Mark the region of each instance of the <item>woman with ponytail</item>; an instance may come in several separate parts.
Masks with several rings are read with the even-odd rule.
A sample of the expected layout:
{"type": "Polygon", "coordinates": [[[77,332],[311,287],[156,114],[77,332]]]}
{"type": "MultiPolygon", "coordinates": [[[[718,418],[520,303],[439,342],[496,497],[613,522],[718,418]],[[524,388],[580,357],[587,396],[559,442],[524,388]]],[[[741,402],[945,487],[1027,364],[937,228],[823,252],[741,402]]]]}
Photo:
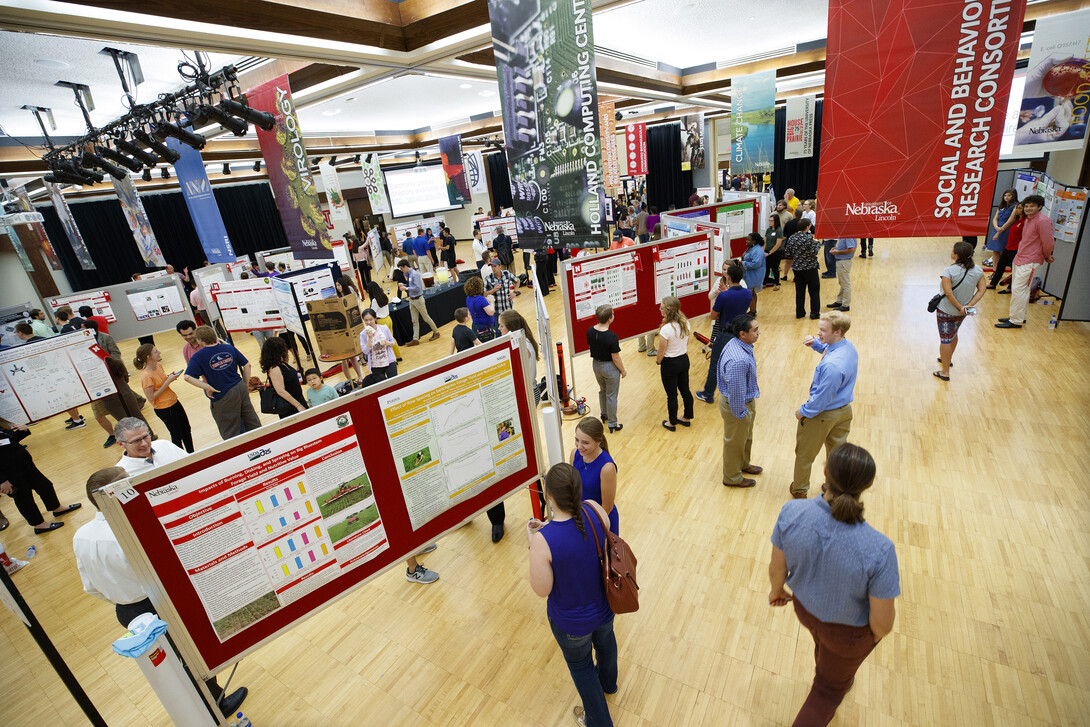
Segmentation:
{"type": "Polygon", "coordinates": [[[658,333],[660,341],[657,351],[657,362],[660,367],[660,375],[667,398],[668,420],[662,420],[662,426],[670,431],[675,431],[677,423],[686,427],[690,426],[693,415],[693,399],[689,385],[689,372],[690,364],[687,350],[690,334],[688,319],[680,309],[680,300],[674,296],[665,296],[660,305],[660,311],[663,317],[661,327],[658,333]],[[678,396],[680,392],[684,407],[683,416],[678,417],[678,396]]]}
{"type": "Polygon", "coordinates": [[[771,588],[769,604],[777,608],[792,600],[799,622],[810,631],[815,643],[816,674],[810,691],[793,724],[797,727],[828,725],[852,684],[859,666],[893,626],[895,615],[894,600],[900,593],[897,559],[892,541],[864,521],[861,494],[873,484],[876,463],[865,449],[846,442],[832,451],[827,458],[822,497],[789,501],[783,506],[772,534],[773,549],[769,569],[771,588]]]}
{"type": "Polygon", "coordinates": [[[161,365],[162,357],[158,349],[151,343],[139,345],[133,363],[134,367],[140,371],[140,384],[146,399],[152,403],[155,413],[164,423],[170,433],[172,443],[191,454],[194,450],[191,428],[187,415],[175,392],[169,386],[185,372],[180,371],[167,374],[161,365]]]}
{"type": "Polygon", "coordinates": [[[594,501],[583,502],[582,484],[578,473],[571,464],[561,463],[552,467],[544,477],[546,500],[551,516],[547,523],[532,518],[527,525],[530,554],[530,583],[537,596],[548,597],[547,614],[552,632],[561,650],[583,705],[573,710],[578,724],[593,727],[612,726],[612,722],[605,696],[617,692],[617,643],[613,628],[613,614],[607,601],[596,542],[604,542],[605,536],[601,523],[607,516],[606,512],[594,501]]]}
{"type": "Polygon", "coordinates": [[[975,304],[985,295],[987,283],[983,269],[973,263],[973,247],[967,242],[954,243],[950,257],[954,262],[943,270],[940,276],[942,298],[935,312],[940,339],[939,359],[941,369],[934,372],[934,376],[948,382],[952,357],[958,343],[957,332],[966,316],[975,314],[975,304]]]}
{"type": "Polygon", "coordinates": [[[609,514],[609,530],[619,536],[619,517],[615,502],[617,487],[617,466],[609,452],[603,424],[600,420],[592,417],[585,417],[577,423],[575,434],[575,449],[571,452],[570,459],[573,466],[579,474],[583,490],[582,498],[598,502],[609,514]]]}

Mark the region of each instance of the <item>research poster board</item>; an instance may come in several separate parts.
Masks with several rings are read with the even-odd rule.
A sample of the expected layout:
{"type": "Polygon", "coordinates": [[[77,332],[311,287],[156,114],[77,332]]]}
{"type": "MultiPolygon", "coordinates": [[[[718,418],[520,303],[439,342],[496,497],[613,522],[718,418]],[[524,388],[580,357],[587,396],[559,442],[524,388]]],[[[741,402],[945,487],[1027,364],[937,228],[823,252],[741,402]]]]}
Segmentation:
{"type": "Polygon", "coordinates": [[[114,484],[95,496],[128,558],[142,578],[159,615],[166,620],[185,659],[203,678],[239,659],[390,567],[403,567],[404,558],[539,479],[543,470],[529,379],[515,335],[509,335],[204,450],[181,461],[114,484]]]}
{"type": "Polygon", "coordinates": [[[208,316],[213,320],[221,319],[221,314],[209,288],[215,283],[221,283],[231,279],[230,273],[226,263],[217,263],[192,271],[191,275],[195,285],[205,305],[208,316]]]}
{"type": "Polygon", "coordinates": [[[143,288],[136,290],[127,290],[125,295],[137,321],[145,321],[154,317],[168,316],[183,313],[189,310],[188,305],[182,300],[181,293],[171,280],[165,280],[160,287],[143,288]]]}
{"type": "Polygon", "coordinates": [[[38,306],[28,301],[22,304],[0,308],[0,346],[8,347],[20,345],[24,342],[15,335],[14,328],[17,323],[30,321],[29,311],[38,306]]]}
{"type": "Polygon", "coordinates": [[[400,247],[404,242],[406,232],[411,233],[412,238],[415,238],[417,229],[420,228],[430,230],[433,236],[437,235],[439,230],[440,226],[445,225],[445,218],[441,216],[433,216],[413,221],[401,222],[393,224],[387,226],[391,239],[395,243],[395,247],[400,247]]]}
{"type": "Polygon", "coordinates": [[[335,278],[339,276],[339,270],[334,274],[337,263],[333,262],[281,275],[279,279],[288,281],[295,290],[295,296],[298,303],[299,314],[303,320],[307,320],[306,302],[320,300],[336,296],[335,278]]]}
{"type": "Polygon", "coordinates": [[[109,292],[105,290],[92,290],[78,292],[71,295],[46,298],[54,321],[56,317],[56,312],[61,308],[67,306],[71,308],[74,314],[78,315],[79,308],[83,306],[91,306],[94,315],[104,317],[108,324],[116,323],[117,319],[112,306],[109,292]]]}
{"type": "Polygon", "coordinates": [[[0,351],[0,417],[20,425],[42,420],[51,416],[108,396],[117,391],[105,363],[105,353],[96,343],[92,330],[81,330],[0,351]]]}
{"type": "Polygon", "coordinates": [[[274,330],[284,328],[284,321],[280,311],[279,302],[272,286],[271,279],[266,276],[244,280],[211,283],[210,292],[220,312],[225,329],[230,332],[261,330],[274,330]]]}
{"type": "Polygon", "coordinates": [[[88,305],[94,310],[94,314],[105,317],[109,326],[109,333],[117,342],[174,330],[178,322],[192,318],[192,311],[180,279],[176,275],[163,278],[143,279],[110,286],[98,290],[80,291],[70,295],[49,297],[44,300],[47,307],[55,313],[62,305],[70,305],[77,316],[79,306],[88,305]]]}
{"type": "Polygon", "coordinates": [[[500,218],[487,218],[479,221],[479,228],[481,232],[482,239],[489,243],[494,239],[496,230],[502,226],[505,234],[510,237],[515,244],[519,243],[515,221],[516,217],[502,217],[500,218]]]}
{"type": "Polygon", "coordinates": [[[289,280],[279,277],[270,278],[274,301],[286,329],[304,337],[307,335],[302,315],[300,311],[300,305],[295,296],[294,288],[289,280]]]}
{"type": "Polygon", "coordinates": [[[561,281],[569,346],[572,356],[589,351],[585,332],[595,324],[594,309],[602,303],[612,304],[611,298],[621,297],[624,305],[616,308],[612,330],[623,340],[658,330],[661,317],[659,306],[663,295],[676,295],[686,316],[694,319],[709,312],[708,295],[711,283],[712,231],[703,232],[654,241],[631,247],[573,258],[562,262],[561,281]],[[628,276],[634,276],[634,290],[629,293],[625,287],[628,276]],[[620,294],[609,287],[611,282],[622,287],[620,294]],[[586,293],[588,286],[592,292],[589,301],[586,293]]]}

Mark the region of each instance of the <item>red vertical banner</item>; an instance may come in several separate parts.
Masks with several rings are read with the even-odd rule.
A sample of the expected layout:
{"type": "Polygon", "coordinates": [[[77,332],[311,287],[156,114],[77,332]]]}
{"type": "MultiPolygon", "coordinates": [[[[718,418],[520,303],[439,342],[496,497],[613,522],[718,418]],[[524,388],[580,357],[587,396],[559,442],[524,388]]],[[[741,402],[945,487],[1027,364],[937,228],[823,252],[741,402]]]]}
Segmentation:
{"type": "Polygon", "coordinates": [[[830,0],[826,84],[819,169],[817,225],[825,237],[902,237],[980,235],[986,233],[1010,86],[1016,61],[1025,8],[1024,0],[830,0]]]}
{"type": "Polygon", "coordinates": [[[255,128],[285,232],[295,259],[332,259],[334,256],[302,136],[288,80],[287,74],[247,91],[247,100],[252,108],[270,113],[275,117],[275,125],[269,132],[255,128]]]}
{"type": "Polygon", "coordinates": [[[612,189],[620,188],[620,175],[616,137],[615,101],[600,101],[598,105],[600,124],[600,132],[602,141],[601,150],[603,165],[603,186],[612,189]]]}
{"type": "Polygon", "coordinates": [[[631,176],[640,176],[648,174],[647,147],[647,126],[644,122],[625,126],[626,148],[628,171],[631,176]]]}

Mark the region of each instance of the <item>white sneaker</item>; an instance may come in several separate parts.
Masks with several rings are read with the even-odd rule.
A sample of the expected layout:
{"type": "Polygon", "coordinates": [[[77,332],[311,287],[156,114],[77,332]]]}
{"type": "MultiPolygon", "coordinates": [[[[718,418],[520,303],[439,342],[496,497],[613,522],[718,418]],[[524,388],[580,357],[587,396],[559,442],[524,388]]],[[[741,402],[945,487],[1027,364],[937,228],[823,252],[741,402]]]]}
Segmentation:
{"type": "Polygon", "coordinates": [[[647,355],[650,356],[657,356],[657,350],[653,348],[649,348],[647,351],[647,355]]]}
{"type": "Polygon", "coordinates": [[[406,570],[406,577],[407,581],[422,584],[429,584],[435,582],[439,577],[439,573],[427,569],[420,565],[418,565],[415,571],[410,572],[406,570]]]}
{"type": "Polygon", "coordinates": [[[427,554],[432,552],[437,549],[437,544],[434,542],[424,548],[416,554],[418,556],[427,554]]]}

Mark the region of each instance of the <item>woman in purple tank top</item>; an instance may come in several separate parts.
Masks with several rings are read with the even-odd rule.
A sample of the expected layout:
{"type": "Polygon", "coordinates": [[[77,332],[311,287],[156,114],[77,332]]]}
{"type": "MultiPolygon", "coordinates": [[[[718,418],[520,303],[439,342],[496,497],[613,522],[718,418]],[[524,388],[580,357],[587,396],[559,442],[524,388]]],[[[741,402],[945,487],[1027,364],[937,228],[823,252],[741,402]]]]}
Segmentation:
{"type": "Polygon", "coordinates": [[[571,463],[579,474],[583,490],[582,497],[597,502],[609,513],[609,530],[619,536],[619,515],[615,504],[618,469],[609,452],[603,424],[599,420],[592,417],[585,417],[576,425],[575,438],[576,446],[570,456],[571,463]]]}
{"type": "Polygon", "coordinates": [[[545,476],[545,494],[551,517],[547,523],[532,518],[527,525],[530,554],[530,581],[535,594],[547,598],[547,614],[552,632],[563,654],[583,705],[574,709],[577,724],[593,727],[613,726],[604,695],[617,693],[617,643],[613,628],[613,615],[606,598],[596,542],[604,542],[605,534],[602,525],[608,515],[595,501],[583,502],[580,476],[571,464],[562,463],[553,466],[545,476]]]}

